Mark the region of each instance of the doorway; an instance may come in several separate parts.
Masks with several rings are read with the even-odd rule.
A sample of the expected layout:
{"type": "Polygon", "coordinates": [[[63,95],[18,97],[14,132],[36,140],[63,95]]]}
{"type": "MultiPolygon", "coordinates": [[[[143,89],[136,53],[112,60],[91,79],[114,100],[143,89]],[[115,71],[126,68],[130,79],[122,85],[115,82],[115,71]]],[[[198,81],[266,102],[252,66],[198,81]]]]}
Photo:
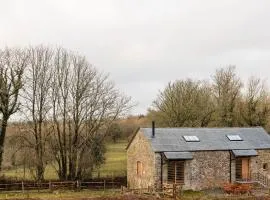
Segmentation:
{"type": "Polygon", "coordinates": [[[250,178],[250,159],[248,158],[236,158],[236,180],[249,180],[250,178]]]}

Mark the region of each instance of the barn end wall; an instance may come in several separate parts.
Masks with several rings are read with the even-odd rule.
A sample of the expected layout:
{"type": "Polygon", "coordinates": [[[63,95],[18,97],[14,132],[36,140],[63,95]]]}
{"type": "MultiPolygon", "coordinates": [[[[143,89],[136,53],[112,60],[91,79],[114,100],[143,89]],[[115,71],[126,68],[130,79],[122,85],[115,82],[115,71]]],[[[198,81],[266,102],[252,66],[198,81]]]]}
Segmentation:
{"type": "Polygon", "coordinates": [[[133,189],[143,188],[147,188],[155,185],[156,168],[155,167],[155,154],[153,151],[149,142],[139,130],[132,142],[127,150],[127,180],[128,188],[133,189]],[[142,163],[142,175],[138,175],[137,172],[137,163],[138,161],[142,163]]]}

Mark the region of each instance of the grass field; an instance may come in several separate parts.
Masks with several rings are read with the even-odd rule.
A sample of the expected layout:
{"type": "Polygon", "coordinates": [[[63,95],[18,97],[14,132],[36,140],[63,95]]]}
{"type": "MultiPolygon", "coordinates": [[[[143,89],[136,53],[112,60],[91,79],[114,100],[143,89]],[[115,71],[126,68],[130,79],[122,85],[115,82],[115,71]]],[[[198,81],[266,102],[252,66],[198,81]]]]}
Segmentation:
{"type": "Polygon", "coordinates": [[[43,199],[47,200],[52,199],[58,200],[59,199],[63,200],[64,199],[74,199],[74,200],[78,199],[82,199],[84,200],[89,198],[106,197],[113,197],[119,194],[119,191],[108,190],[106,191],[94,191],[86,190],[84,191],[77,192],[69,191],[65,191],[45,192],[40,192],[34,191],[22,193],[13,193],[15,192],[9,193],[0,193],[0,199],[43,199]]]}
{"type": "MultiPolygon", "coordinates": [[[[106,145],[107,151],[105,155],[106,160],[104,164],[100,167],[100,169],[95,170],[93,174],[94,177],[106,177],[125,176],[126,174],[126,152],[125,147],[126,149],[127,141],[122,140],[124,141],[119,141],[116,143],[109,143],[106,145]]],[[[24,176],[24,172],[23,168],[16,168],[18,169],[4,170],[0,173],[6,177],[9,177],[16,178],[20,180],[26,178],[24,179],[29,180],[34,179],[28,169],[25,172],[25,177],[24,176]]],[[[48,180],[54,180],[58,178],[54,168],[51,166],[47,166],[45,170],[45,179],[48,180]]]]}
{"type": "Polygon", "coordinates": [[[99,173],[100,175],[100,177],[108,177],[121,176],[125,176],[126,174],[126,151],[125,149],[127,145],[127,141],[120,141],[115,144],[113,143],[107,144],[107,151],[105,155],[106,159],[105,164],[102,165],[100,169],[95,171],[94,173],[94,177],[97,177],[99,173]]]}

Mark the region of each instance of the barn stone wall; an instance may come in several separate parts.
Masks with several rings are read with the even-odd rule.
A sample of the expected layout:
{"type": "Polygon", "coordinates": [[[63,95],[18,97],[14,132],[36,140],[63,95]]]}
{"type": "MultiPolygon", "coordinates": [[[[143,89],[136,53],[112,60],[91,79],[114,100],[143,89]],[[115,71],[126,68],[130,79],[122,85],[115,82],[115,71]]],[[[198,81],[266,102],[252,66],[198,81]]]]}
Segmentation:
{"type": "MultiPolygon", "coordinates": [[[[258,156],[254,156],[250,157],[249,166],[250,171],[249,171],[251,178],[251,179],[255,179],[256,174],[259,173],[268,176],[269,179],[270,177],[270,150],[268,149],[264,149],[266,150],[256,150],[258,154],[258,156]],[[267,168],[265,169],[263,169],[263,165],[266,164],[267,164],[267,168]]],[[[236,170],[235,168],[236,164],[235,159],[236,159],[232,154],[231,167],[232,167],[231,172],[231,181],[234,182],[236,181],[236,170]]]]}
{"type": "MultiPolygon", "coordinates": [[[[193,160],[185,160],[184,178],[185,177],[183,189],[187,189],[198,190],[215,187],[221,186],[226,182],[230,181],[230,151],[203,151],[199,152],[193,152],[193,160]]],[[[156,154],[156,168],[157,166],[156,182],[158,186],[161,182],[161,178],[159,174],[161,170],[160,154],[156,154]]],[[[167,184],[167,164],[164,159],[164,163],[162,171],[163,171],[163,183],[167,184]]]]}
{"type": "Polygon", "coordinates": [[[257,150],[258,156],[254,157],[251,157],[250,164],[251,173],[252,175],[257,172],[258,172],[267,176],[270,178],[270,150],[268,149],[266,150],[257,150]],[[266,169],[263,169],[263,165],[266,164],[266,169]]]}
{"type": "Polygon", "coordinates": [[[216,187],[224,184],[224,182],[230,182],[230,151],[203,151],[201,152],[193,152],[193,159],[187,162],[188,167],[186,167],[186,179],[190,181],[185,182],[185,188],[189,189],[198,190],[206,188],[216,187]]]}
{"type": "Polygon", "coordinates": [[[155,180],[157,172],[156,173],[155,162],[155,154],[153,151],[149,142],[143,135],[139,130],[132,142],[127,150],[127,183],[129,188],[134,189],[143,188],[147,188],[150,186],[154,186],[155,184],[155,180]],[[137,173],[137,163],[139,160],[142,164],[142,174],[140,177],[137,173]]]}

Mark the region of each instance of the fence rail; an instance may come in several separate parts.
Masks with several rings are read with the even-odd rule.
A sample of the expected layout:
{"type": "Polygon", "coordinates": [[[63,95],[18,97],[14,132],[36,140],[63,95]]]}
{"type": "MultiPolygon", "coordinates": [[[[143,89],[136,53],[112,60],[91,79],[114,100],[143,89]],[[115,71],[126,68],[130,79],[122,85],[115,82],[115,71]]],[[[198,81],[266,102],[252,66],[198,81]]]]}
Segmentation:
{"type": "Polygon", "coordinates": [[[123,184],[123,182],[119,181],[110,181],[105,180],[101,181],[67,181],[59,182],[61,181],[49,182],[24,182],[4,183],[0,183],[0,192],[3,191],[22,191],[22,192],[30,190],[51,190],[49,191],[65,189],[71,190],[92,189],[102,190],[109,189],[115,189],[119,188],[120,189],[123,184]]]}

